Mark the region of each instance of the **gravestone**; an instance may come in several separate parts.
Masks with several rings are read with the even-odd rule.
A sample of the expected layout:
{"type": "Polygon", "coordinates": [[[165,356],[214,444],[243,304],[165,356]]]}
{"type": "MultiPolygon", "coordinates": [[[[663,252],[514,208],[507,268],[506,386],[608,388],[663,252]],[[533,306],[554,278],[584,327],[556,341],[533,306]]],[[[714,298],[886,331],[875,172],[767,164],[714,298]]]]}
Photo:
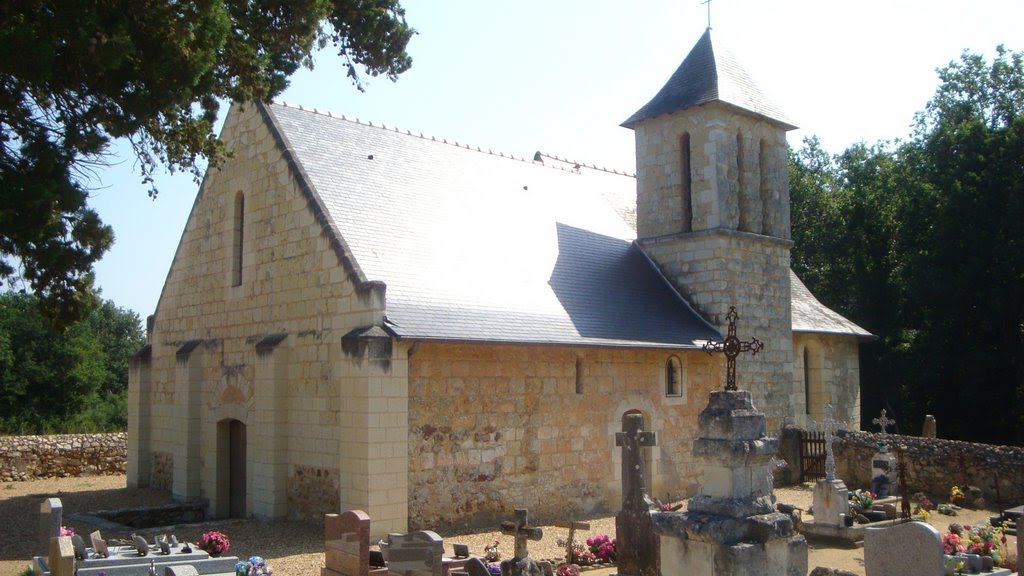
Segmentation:
{"type": "Polygon", "coordinates": [[[565,563],[568,564],[573,563],[575,553],[574,549],[575,539],[575,534],[576,530],[590,530],[590,523],[571,521],[566,523],[555,523],[556,527],[568,528],[569,532],[566,541],[566,558],[565,563]]]}
{"type": "Polygon", "coordinates": [[[382,567],[371,567],[369,550],[370,518],[366,513],[360,510],[352,510],[339,514],[325,514],[325,567],[321,569],[321,576],[382,576],[387,573],[387,569],[382,567]]]}
{"type": "Polygon", "coordinates": [[[191,565],[173,565],[164,567],[164,576],[199,576],[199,573],[195,567],[191,565]]]}
{"type": "Polygon", "coordinates": [[[1017,553],[1018,573],[1024,570],[1021,565],[1024,565],[1024,517],[1017,518],[1016,527],[1017,553]]]}
{"type": "Polygon", "coordinates": [[[644,492],[646,481],[645,463],[642,452],[643,448],[656,445],[656,433],[643,430],[643,415],[633,413],[624,415],[623,431],[615,435],[616,446],[622,447],[622,508],[616,516],[616,562],[619,573],[634,576],[659,576],[660,570],[659,539],[654,529],[651,517],[652,501],[644,492]]]}
{"type": "Polygon", "coordinates": [[[63,518],[62,517],[63,508],[61,498],[48,498],[43,500],[40,506],[39,531],[39,541],[38,550],[49,550],[51,538],[60,536],[63,518]]]}
{"type": "Polygon", "coordinates": [[[529,526],[527,509],[515,509],[516,520],[502,522],[501,527],[502,534],[515,536],[514,557],[500,562],[500,568],[502,576],[541,576],[550,571],[550,564],[538,562],[528,557],[527,540],[540,541],[544,535],[541,528],[529,526]]]}
{"type": "Polygon", "coordinates": [[[75,576],[75,565],[74,548],[70,537],[64,536],[58,536],[50,539],[48,563],[50,576],[75,576]]]}
{"type": "Polygon", "coordinates": [[[884,528],[867,528],[865,532],[864,548],[865,570],[866,576],[935,576],[943,573],[943,552],[940,533],[931,525],[920,522],[910,522],[884,528]]]}
{"type": "Polygon", "coordinates": [[[825,466],[825,478],[817,480],[813,493],[814,523],[835,527],[844,526],[845,517],[849,508],[849,495],[847,487],[842,480],[835,477],[836,468],[833,449],[834,433],[836,429],[836,423],[832,417],[832,407],[829,403],[825,408],[825,418],[822,425],[825,438],[826,459],[825,466]]]}
{"type": "Polygon", "coordinates": [[[929,414],[925,416],[922,431],[922,438],[937,438],[937,423],[935,417],[929,414]]]}
{"type": "Polygon", "coordinates": [[[442,576],[442,571],[444,549],[441,537],[432,531],[417,531],[405,534],[389,534],[386,541],[379,544],[386,558],[388,574],[400,576],[442,576]]]}
{"type": "Polygon", "coordinates": [[[807,572],[807,543],[803,536],[794,534],[792,519],[786,514],[775,510],[775,500],[768,478],[771,457],[778,449],[778,439],[766,436],[766,420],[764,414],[754,408],[749,391],[720,390],[711,393],[708,405],[699,415],[698,439],[694,441],[693,453],[703,461],[703,474],[698,494],[689,500],[687,513],[656,512],[652,514],[655,529],[660,536],[660,566],[663,574],[699,574],[703,576],[805,576],[807,572]]]}

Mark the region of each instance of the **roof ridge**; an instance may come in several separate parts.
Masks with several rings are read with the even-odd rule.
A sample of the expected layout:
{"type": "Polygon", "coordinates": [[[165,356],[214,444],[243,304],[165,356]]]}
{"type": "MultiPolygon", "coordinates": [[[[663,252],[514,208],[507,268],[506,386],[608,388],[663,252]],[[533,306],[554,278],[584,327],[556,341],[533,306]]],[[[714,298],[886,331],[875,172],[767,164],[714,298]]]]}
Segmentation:
{"type": "Polygon", "coordinates": [[[586,168],[602,172],[636,178],[636,173],[631,174],[625,171],[620,170],[583,162],[577,161],[551,154],[538,150],[534,156],[534,160],[543,163],[541,157],[549,158],[562,163],[573,165],[573,171],[578,172],[580,168],[586,168]]]}
{"type": "Polygon", "coordinates": [[[545,156],[564,163],[569,163],[598,171],[635,178],[636,174],[630,174],[625,172],[589,164],[575,162],[543,153],[537,152],[532,159],[505,152],[479,146],[474,146],[454,140],[450,141],[446,138],[427,135],[420,131],[415,132],[395,126],[388,127],[383,123],[377,123],[367,120],[362,120],[354,116],[350,117],[344,114],[337,115],[330,111],[322,111],[314,107],[307,107],[300,104],[294,104],[281,100],[273,100],[273,104],[289,108],[312,113],[361,125],[393,132],[485,154],[522,162],[565,172],[579,173],[578,169],[572,169],[562,166],[546,165],[542,160],[538,160],[538,155],[545,156]]]}

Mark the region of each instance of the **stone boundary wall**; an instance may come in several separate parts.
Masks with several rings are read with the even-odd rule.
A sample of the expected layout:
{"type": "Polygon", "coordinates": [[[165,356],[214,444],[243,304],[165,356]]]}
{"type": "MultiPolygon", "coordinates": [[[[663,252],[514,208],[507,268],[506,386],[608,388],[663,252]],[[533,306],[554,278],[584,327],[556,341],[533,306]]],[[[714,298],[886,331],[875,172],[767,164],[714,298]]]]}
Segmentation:
{"type": "MultiPolygon", "coordinates": [[[[907,466],[906,472],[910,489],[913,493],[922,492],[938,503],[947,502],[951,485],[964,486],[968,485],[980,488],[988,506],[1003,509],[1024,504],[1024,447],[991,445],[936,438],[926,438],[887,434],[889,447],[901,446],[907,466]]],[[[881,434],[856,431],[839,431],[834,442],[834,454],[838,478],[842,479],[850,490],[870,488],[870,464],[881,434]]],[[[789,464],[776,474],[778,485],[795,484],[799,479],[799,428],[788,426],[782,432],[780,455],[789,464]]]]}
{"type": "Polygon", "coordinates": [[[43,478],[125,474],[127,455],[126,433],[106,433],[102,434],[80,434],[25,436],[0,436],[0,482],[18,481],[43,478]]]}

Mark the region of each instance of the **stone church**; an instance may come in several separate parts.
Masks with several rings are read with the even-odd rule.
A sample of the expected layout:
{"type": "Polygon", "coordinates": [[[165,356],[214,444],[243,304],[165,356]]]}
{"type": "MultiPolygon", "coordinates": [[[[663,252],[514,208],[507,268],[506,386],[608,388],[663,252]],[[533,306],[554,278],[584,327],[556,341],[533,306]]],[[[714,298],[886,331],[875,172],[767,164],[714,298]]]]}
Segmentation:
{"type": "Polygon", "coordinates": [[[700,350],[706,341],[722,339],[730,305],[738,308],[740,338],[757,337],[766,345],[760,355],[739,360],[738,380],[769,418],[769,430],[821,417],[824,404],[833,403],[838,418],[859,425],[858,344],[870,334],[819,303],[792,272],[786,132],[795,126],[766,98],[732,57],[714,45],[708,30],[655,98],[622,123],[636,134],[637,175],[631,176],[537,155],[526,159],[302,108],[261,103],[231,106],[221,137],[235,153],[221,169],[209,171],[198,193],[149,327],[147,345],[133,358],[129,392],[129,485],[169,489],[179,500],[205,499],[214,517],[307,517],[354,508],[369,512],[376,533],[489,522],[525,506],[536,519],[551,521],[619,507],[621,459],[613,438],[626,414],[640,413],[659,441],[646,450],[651,495],[675,498],[691,494],[700,475],[690,447],[709,391],[724,384],[725,360],[700,350]]]}

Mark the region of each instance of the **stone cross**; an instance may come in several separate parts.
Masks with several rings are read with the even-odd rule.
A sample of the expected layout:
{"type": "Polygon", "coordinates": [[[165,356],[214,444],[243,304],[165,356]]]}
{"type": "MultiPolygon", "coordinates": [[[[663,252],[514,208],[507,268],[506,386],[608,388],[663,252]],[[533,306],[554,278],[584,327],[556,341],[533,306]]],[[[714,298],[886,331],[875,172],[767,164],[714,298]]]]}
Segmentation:
{"type": "Polygon", "coordinates": [[[725,390],[737,390],[736,379],[736,358],[740,353],[750,351],[755,356],[764,346],[757,338],[753,338],[749,341],[740,341],[736,335],[736,323],[739,317],[733,305],[726,316],[729,322],[727,336],[724,341],[709,341],[704,344],[703,349],[708,355],[718,352],[724,353],[727,359],[727,376],[725,390]]]}
{"type": "Polygon", "coordinates": [[[574,539],[576,530],[590,530],[590,523],[571,521],[570,522],[556,523],[555,527],[568,528],[569,532],[566,542],[566,564],[574,563],[575,550],[574,549],[574,539]]]}
{"type": "Polygon", "coordinates": [[[515,509],[516,521],[502,521],[501,528],[502,534],[515,536],[515,551],[514,556],[521,559],[528,557],[527,540],[539,541],[543,538],[543,529],[534,527],[528,525],[528,509],[515,509]]]}
{"type": "Polygon", "coordinates": [[[704,0],[701,4],[707,5],[707,22],[708,20],[707,29],[710,30],[711,28],[711,0],[704,0]]]}
{"type": "Polygon", "coordinates": [[[39,545],[42,550],[50,550],[50,539],[61,535],[61,529],[63,521],[62,515],[63,509],[61,498],[51,497],[53,498],[46,498],[40,505],[39,530],[39,545]]]}
{"type": "Polygon", "coordinates": [[[622,509],[647,511],[649,509],[644,496],[646,472],[641,447],[656,446],[656,433],[648,431],[643,431],[643,415],[634,413],[625,415],[623,426],[623,431],[615,434],[615,442],[617,447],[622,447],[622,509]]]}
{"type": "Polygon", "coordinates": [[[887,428],[896,424],[896,421],[888,418],[886,410],[882,408],[881,413],[879,418],[873,418],[872,423],[881,427],[881,434],[884,435],[887,433],[887,428]]]}
{"type": "Polygon", "coordinates": [[[825,469],[826,482],[831,482],[835,480],[836,464],[834,456],[833,445],[834,433],[836,429],[836,423],[833,417],[833,408],[831,404],[826,404],[824,409],[825,415],[823,425],[826,452],[825,469]]]}

